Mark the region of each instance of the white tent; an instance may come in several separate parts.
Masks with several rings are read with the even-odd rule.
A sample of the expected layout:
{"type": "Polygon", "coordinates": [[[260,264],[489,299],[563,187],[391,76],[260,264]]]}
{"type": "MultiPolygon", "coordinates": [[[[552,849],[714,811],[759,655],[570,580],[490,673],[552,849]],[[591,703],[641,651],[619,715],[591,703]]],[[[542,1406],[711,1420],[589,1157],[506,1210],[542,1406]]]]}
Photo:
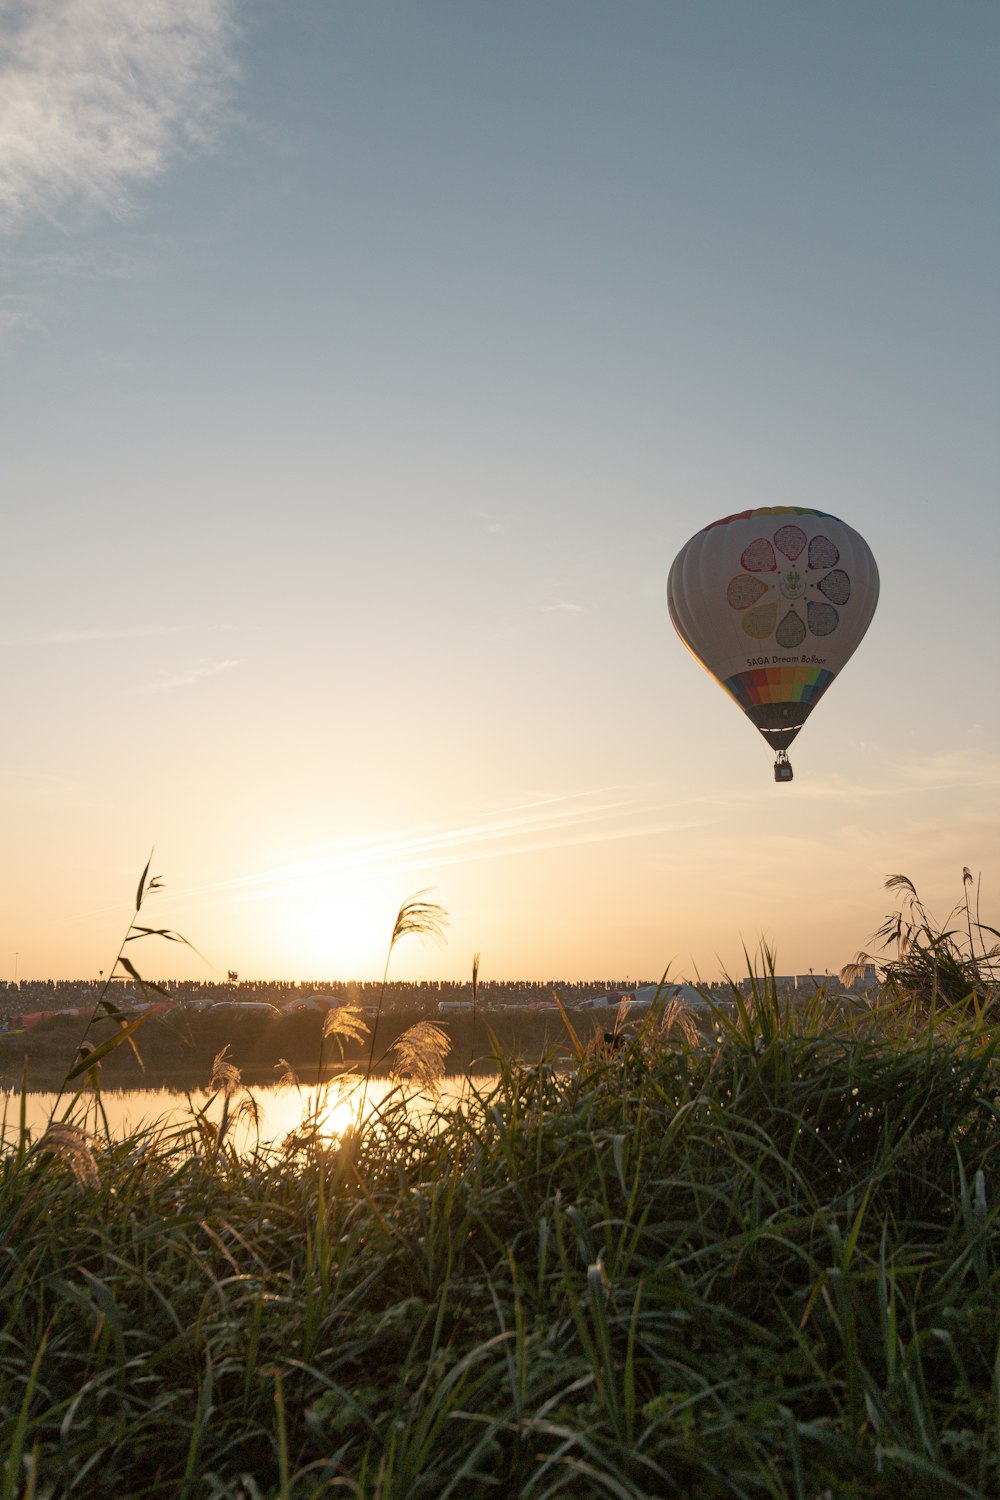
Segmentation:
{"type": "Polygon", "coordinates": [[[632,1005],[636,1008],[647,1008],[655,1002],[665,1005],[673,999],[696,1011],[707,1012],[708,1006],[705,1000],[694,986],[684,983],[658,985],[652,984],[638,987],[632,999],[632,1005]]]}
{"type": "Polygon", "coordinates": [[[302,1011],[323,1012],[338,1008],[343,1002],[337,997],[317,992],[304,997],[297,997],[287,1002],[283,1008],[286,1014],[302,1011]]]}

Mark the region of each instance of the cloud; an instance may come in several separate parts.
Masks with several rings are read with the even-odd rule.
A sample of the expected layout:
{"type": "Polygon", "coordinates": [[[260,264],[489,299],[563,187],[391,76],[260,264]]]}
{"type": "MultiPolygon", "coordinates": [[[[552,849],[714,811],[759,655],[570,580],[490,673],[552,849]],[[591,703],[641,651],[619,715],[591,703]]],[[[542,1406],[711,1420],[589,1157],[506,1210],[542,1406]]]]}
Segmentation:
{"type": "Polygon", "coordinates": [[[57,247],[33,248],[27,253],[15,254],[8,252],[0,263],[0,267],[28,279],[41,280],[56,276],[66,279],[98,281],[125,281],[155,264],[161,248],[155,237],[133,232],[119,235],[115,242],[104,241],[99,244],[78,240],[62,243],[57,247]]]}
{"type": "Polygon", "coordinates": [[[177,625],[152,625],[118,626],[70,626],[50,631],[0,638],[0,647],[41,647],[70,644],[70,645],[174,635],[179,634],[184,627],[177,625]]]}
{"type": "Polygon", "coordinates": [[[502,535],[508,530],[508,523],[490,512],[475,509],[472,513],[473,518],[479,522],[484,532],[489,535],[502,535]]]}
{"type": "MultiPolygon", "coordinates": [[[[228,632],[237,627],[226,623],[207,624],[200,622],[158,623],[111,625],[69,625],[50,630],[0,636],[0,648],[39,648],[80,645],[176,636],[196,632],[200,634],[228,632]]],[[[240,626],[244,632],[256,627],[240,626]]]]}
{"type": "Polygon", "coordinates": [[[210,145],[218,128],[233,77],[233,0],[24,0],[4,8],[0,27],[0,181],[0,224],[11,226],[38,215],[53,217],[66,208],[87,205],[120,215],[127,207],[130,186],[156,178],[176,155],[210,145]]]}
{"type": "Polygon", "coordinates": [[[193,887],[172,894],[171,907],[184,912],[210,905],[266,901],[278,896],[321,888],[331,881],[348,876],[353,880],[387,875],[418,874],[424,878],[429,870],[544,851],[679,834],[690,825],[685,808],[667,809],[644,806],[611,788],[553,797],[485,813],[478,821],[456,826],[408,832],[394,838],[346,843],[260,871],[193,887]]]}
{"type": "Polygon", "coordinates": [[[972,745],[968,744],[924,752],[911,751],[900,758],[896,772],[907,781],[909,787],[929,791],[997,785],[1000,781],[1000,754],[989,745],[972,745]]]}
{"type": "Polygon", "coordinates": [[[11,332],[16,329],[36,326],[38,322],[38,301],[31,297],[8,294],[0,297],[0,336],[11,332]]]}
{"type": "Polygon", "coordinates": [[[47,807],[89,809],[99,806],[98,801],[83,783],[62,772],[50,772],[21,767],[16,769],[4,780],[0,793],[0,799],[9,804],[36,804],[47,807]]]}
{"type": "Polygon", "coordinates": [[[189,686],[224,673],[240,664],[237,659],[226,659],[215,661],[201,659],[187,668],[164,677],[137,690],[143,694],[162,693],[189,686]]]}

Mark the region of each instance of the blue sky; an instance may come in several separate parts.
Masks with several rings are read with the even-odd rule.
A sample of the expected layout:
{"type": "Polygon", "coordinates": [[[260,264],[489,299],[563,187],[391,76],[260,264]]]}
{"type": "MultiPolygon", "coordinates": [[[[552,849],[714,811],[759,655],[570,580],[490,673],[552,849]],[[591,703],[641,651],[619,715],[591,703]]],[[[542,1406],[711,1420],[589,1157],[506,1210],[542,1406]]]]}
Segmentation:
{"type": "MultiPolygon", "coordinates": [[[[11,730],[3,745],[5,857],[0,973],[87,973],[104,966],[151,844],[167,884],[159,909],[223,970],[296,976],[375,972],[400,899],[427,885],[452,912],[449,946],[398,955],[413,973],[463,975],[481,950],[484,975],[715,974],[767,936],[783,969],[836,967],[864,943],[884,912],[883,877],[902,868],[943,911],[961,894],[961,866],[983,871],[986,902],[998,883],[998,398],[997,11],[991,4],[226,4],[219,0],[51,0],[9,8],[0,96],[0,415],[8,566],[0,629],[11,730]],[[734,509],[796,503],[837,513],[865,535],[879,561],[883,596],[868,638],[795,746],[796,783],[779,789],[757,734],[678,645],[664,607],[669,562],[694,530],[734,509]]],[[[146,960],[156,972],[192,972],[170,949],[146,960]]]]}

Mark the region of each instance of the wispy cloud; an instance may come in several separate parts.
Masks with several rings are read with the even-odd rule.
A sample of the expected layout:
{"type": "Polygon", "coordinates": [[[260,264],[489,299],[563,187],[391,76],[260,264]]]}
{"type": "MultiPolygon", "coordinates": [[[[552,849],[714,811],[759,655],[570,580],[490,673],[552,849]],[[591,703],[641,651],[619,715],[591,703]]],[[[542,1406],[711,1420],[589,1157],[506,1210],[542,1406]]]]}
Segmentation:
{"type": "Polygon", "coordinates": [[[35,326],[39,320],[38,313],[39,305],[37,299],[27,296],[18,296],[10,294],[0,297],[0,337],[17,329],[35,326]]]}
{"type": "Polygon", "coordinates": [[[8,250],[0,261],[0,268],[39,282],[54,277],[84,281],[127,281],[156,264],[161,248],[161,242],[156,236],[121,230],[114,241],[106,240],[99,243],[75,239],[58,245],[13,252],[8,250]]]}
{"type": "Polygon", "coordinates": [[[238,666],[240,662],[236,659],[211,660],[201,659],[188,667],[164,676],[157,680],[137,689],[139,693],[148,694],[163,693],[190,686],[202,681],[218,676],[238,666]]]}
{"type": "Polygon", "coordinates": [[[118,626],[102,625],[70,625],[47,631],[29,632],[0,637],[0,648],[41,648],[67,645],[71,646],[178,636],[183,634],[221,632],[235,628],[226,624],[206,624],[189,622],[184,624],[168,623],[127,624],[118,626]]]}
{"type": "Polygon", "coordinates": [[[685,808],[650,808],[610,789],[545,799],[484,814],[481,819],[456,826],[404,833],[395,838],[342,844],[256,872],[172,892],[168,898],[171,910],[191,910],[211,906],[263,901],[316,889],[348,876],[353,880],[418,873],[423,880],[430,870],[562,848],[679,834],[689,823],[685,808]]]}
{"type": "Polygon", "coordinates": [[[215,137],[235,70],[233,59],[233,0],[16,0],[0,13],[0,158],[0,224],[12,226],[38,215],[55,217],[68,208],[85,205],[119,214],[126,209],[130,187],[157,177],[178,153],[205,148],[215,137]]]}
{"type": "Polygon", "coordinates": [[[71,645],[176,635],[185,627],[177,625],[160,625],[151,624],[124,626],[69,626],[50,631],[0,637],[0,647],[40,647],[64,645],[71,645]]]}
{"type": "Polygon", "coordinates": [[[796,801],[851,803],[901,801],[936,792],[975,793],[978,789],[1000,785],[1000,754],[986,746],[972,745],[945,751],[885,751],[862,758],[854,768],[818,779],[803,775],[796,780],[796,801]]]}
{"type": "MultiPolygon", "coordinates": [[[[406,831],[393,838],[345,841],[262,870],[163,893],[160,904],[174,911],[270,899],[319,887],[347,876],[353,880],[434,868],[584,842],[600,842],[629,835],[622,828],[638,818],[635,833],[655,832],[645,820],[647,810],[634,804],[625,788],[613,787],[537,798],[532,801],[485,811],[477,821],[442,828],[406,831]]],[[[76,922],[121,909],[111,905],[68,919],[76,922]]]]}
{"type": "Polygon", "coordinates": [[[567,620],[574,620],[590,612],[591,607],[566,595],[552,596],[552,589],[548,587],[536,589],[536,595],[548,596],[543,601],[533,602],[526,599],[518,601],[515,610],[507,613],[490,630],[490,639],[494,641],[506,641],[524,639],[541,631],[561,628],[554,621],[544,622],[542,616],[561,616],[567,620]]]}
{"type": "Polygon", "coordinates": [[[48,808],[73,809],[90,809],[100,806],[99,800],[85,784],[68,774],[23,768],[13,770],[4,780],[0,792],[0,800],[8,804],[35,804],[48,808]]]}
{"type": "Polygon", "coordinates": [[[510,852],[527,839],[532,846],[557,834],[562,839],[588,825],[598,824],[629,805],[620,799],[606,800],[585,796],[581,798],[558,797],[487,814],[480,820],[449,828],[410,833],[395,839],[372,841],[331,850],[204,889],[216,891],[240,891],[286,889],[298,882],[312,883],[333,874],[358,873],[366,869],[382,872],[407,868],[416,857],[425,866],[452,862],[458,854],[485,858],[490,851],[510,852]]]}
{"type": "Polygon", "coordinates": [[[485,511],[477,510],[472,512],[473,519],[477,521],[483,530],[489,535],[502,535],[508,530],[508,523],[492,513],[485,511]]]}
{"type": "Polygon", "coordinates": [[[1000,753],[989,744],[971,744],[930,752],[911,752],[900,759],[899,773],[913,787],[930,791],[993,785],[1000,783],[1000,753]]]}

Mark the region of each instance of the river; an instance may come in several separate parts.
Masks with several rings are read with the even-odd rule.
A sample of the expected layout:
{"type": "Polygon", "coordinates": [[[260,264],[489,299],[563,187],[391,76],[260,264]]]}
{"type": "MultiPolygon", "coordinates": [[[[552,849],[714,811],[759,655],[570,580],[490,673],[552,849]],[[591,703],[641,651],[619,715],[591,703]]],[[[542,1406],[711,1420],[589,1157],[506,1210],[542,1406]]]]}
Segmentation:
{"type": "MultiPolygon", "coordinates": [[[[317,1121],[324,1133],[336,1136],[357,1119],[362,1091],[356,1079],[351,1087],[336,1080],[322,1087],[281,1084],[236,1089],[229,1104],[231,1138],[240,1150],[252,1148],[255,1143],[280,1145],[286,1137],[307,1122],[317,1121]],[[256,1119],[239,1105],[249,1096],[256,1104],[256,1119]]],[[[81,1096],[71,1118],[95,1135],[120,1139],[140,1129],[156,1126],[168,1131],[192,1122],[196,1110],[205,1111],[208,1119],[218,1124],[224,1111],[224,1095],[219,1091],[213,1096],[202,1089],[186,1092],[166,1089],[102,1090],[99,1109],[92,1095],[81,1096]]],[[[467,1074],[446,1075],[433,1090],[421,1092],[409,1086],[405,1091],[385,1078],[369,1081],[365,1107],[366,1115],[390,1102],[404,1098],[411,1113],[426,1113],[457,1104],[470,1090],[467,1074]]],[[[52,1118],[61,1119],[70,1103],[71,1096],[29,1092],[23,1096],[23,1118],[33,1140],[38,1140],[52,1118]]],[[[22,1094],[12,1091],[0,1097],[0,1147],[9,1148],[17,1139],[22,1117],[22,1094]]],[[[478,1076],[475,1082],[476,1091],[489,1092],[494,1077],[478,1076]]]]}

